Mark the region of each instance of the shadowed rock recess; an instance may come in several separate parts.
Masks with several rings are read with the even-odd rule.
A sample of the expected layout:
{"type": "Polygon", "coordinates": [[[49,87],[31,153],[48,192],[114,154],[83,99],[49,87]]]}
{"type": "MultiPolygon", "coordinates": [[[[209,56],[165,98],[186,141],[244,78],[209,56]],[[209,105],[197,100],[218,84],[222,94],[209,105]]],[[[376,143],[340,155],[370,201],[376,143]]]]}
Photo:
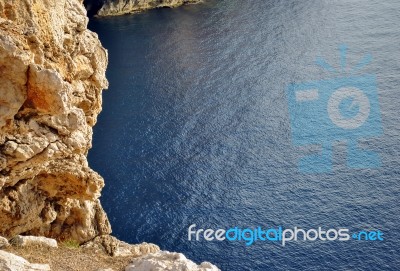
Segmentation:
{"type": "Polygon", "coordinates": [[[92,128],[101,109],[101,91],[109,86],[105,76],[107,61],[107,52],[101,45],[96,34],[86,29],[88,21],[82,1],[76,0],[20,0],[16,1],[0,0],[0,222],[0,235],[10,238],[18,234],[31,235],[41,235],[61,240],[72,239],[81,243],[90,240],[99,235],[111,233],[111,227],[98,199],[104,184],[103,178],[89,167],[86,156],[91,145],[92,135],[92,128]]]}

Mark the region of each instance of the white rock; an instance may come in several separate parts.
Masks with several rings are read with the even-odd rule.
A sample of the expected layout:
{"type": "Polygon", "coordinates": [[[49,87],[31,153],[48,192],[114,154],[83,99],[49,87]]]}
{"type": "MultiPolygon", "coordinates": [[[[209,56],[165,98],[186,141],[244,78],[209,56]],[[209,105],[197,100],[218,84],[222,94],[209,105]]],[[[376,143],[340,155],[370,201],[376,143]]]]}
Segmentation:
{"type": "Polygon", "coordinates": [[[3,251],[0,250],[0,270],[3,271],[50,271],[50,268],[48,264],[32,264],[23,258],[13,254],[3,251]]]}
{"type": "Polygon", "coordinates": [[[160,252],[148,254],[146,255],[132,260],[130,265],[125,268],[125,271],[220,271],[220,269],[208,262],[204,262],[198,265],[186,258],[183,254],[179,253],[175,253],[166,251],[160,251],[160,252]]]}
{"type": "Polygon", "coordinates": [[[48,238],[44,237],[30,236],[21,236],[19,235],[15,237],[10,241],[13,245],[18,246],[24,247],[25,246],[37,245],[51,247],[58,247],[57,242],[55,239],[48,238]]]}

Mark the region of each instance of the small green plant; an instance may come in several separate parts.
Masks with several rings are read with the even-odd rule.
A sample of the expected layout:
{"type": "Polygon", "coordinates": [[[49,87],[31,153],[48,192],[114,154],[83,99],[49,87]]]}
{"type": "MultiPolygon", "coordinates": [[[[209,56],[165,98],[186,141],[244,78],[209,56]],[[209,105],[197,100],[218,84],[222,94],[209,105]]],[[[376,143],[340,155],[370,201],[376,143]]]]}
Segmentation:
{"type": "Polygon", "coordinates": [[[62,244],[64,247],[76,249],[80,247],[80,245],[78,241],[74,240],[66,240],[62,242],[62,244]]]}

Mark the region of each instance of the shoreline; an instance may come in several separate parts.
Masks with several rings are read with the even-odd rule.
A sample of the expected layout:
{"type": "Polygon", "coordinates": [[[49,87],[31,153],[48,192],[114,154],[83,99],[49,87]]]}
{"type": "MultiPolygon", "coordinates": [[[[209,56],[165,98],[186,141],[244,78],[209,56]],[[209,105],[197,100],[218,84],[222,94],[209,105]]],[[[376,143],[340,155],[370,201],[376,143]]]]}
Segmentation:
{"type": "Polygon", "coordinates": [[[121,0],[117,0],[117,2],[109,2],[113,0],[108,0],[95,14],[93,17],[101,18],[106,17],[110,17],[126,15],[135,14],[147,11],[152,9],[167,8],[174,8],[179,7],[185,5],[190,5],[199,4],[205,2],[202,0],[174,0],[170,3],[171,2],[160,1],[162,3],[154,4],[150,1],[135,3],[131,3],[124,4],[121,0]]]}
{"type": "Polygon", "coordinates": [[[0,230],[0,270],[51,270],[49,264],[57,259],[65,265],[61,268],[52,270],[96,271],[103,270],[148,271],[165,265],[165,270],[219,271],[218,267],[206,262],[198,265],[186,258],[183,254],[159,250],[159,246],[152,244],[129,244],[111,236],[111,226],[99,200],[104,184],[104,179],[88,165],[87,154],[92,145],[93,127],[102,108],[102,90],[109,88],[106,74],[108,62],[108,51],[102,46],[97,34],[89,30],[87,12],[81,0],[62,0],[50,6],[43,0],[21,0],[9,6],[6,0],[0,0],[0,59],[3,65],[0,80],[3,86],[0,90],[1,97],[0,126],[0,219],[2,223],[0,230]],[[96,251],[102,251],[107,262],[115,262],[118,256],[127,257],[118,269],[107,269],[107,264],[99,269],[86,269],[84,260],[99,259],[96,251]],[[23,258],[8,251],[27,257],[42,264],[32,264],[23,258]],[[74,248],[83,250],[68,251],[63,246],[65,242],[74,248]],[[50,251],[40,253],[38,248],[43,246],[50,251]],[[66,268],[73,260],[76,265],[71,268],[66,268]],[[84,249],[91,250],[92,254],[84,253],[84,249]],[[71,252],[69,261],[66,252],[71,252]],[[127,267],[125,261],[131,261],[127,267]]]}

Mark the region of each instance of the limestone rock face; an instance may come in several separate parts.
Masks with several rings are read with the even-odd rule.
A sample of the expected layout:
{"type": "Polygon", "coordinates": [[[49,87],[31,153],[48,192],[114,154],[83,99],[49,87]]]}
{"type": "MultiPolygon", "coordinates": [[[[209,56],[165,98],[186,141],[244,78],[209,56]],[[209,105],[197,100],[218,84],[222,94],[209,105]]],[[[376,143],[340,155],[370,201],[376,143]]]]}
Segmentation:
{"type": "Polygon", "coordinates": [[[136,258],[132,260],[131,264],[126,267],[124,271],[221,271],[216,266],[208,262],[204,262],[198,265],[191,261],[186,258],[183,254],[179,253],[174,253],[166,251],[160,251],[160,252],[148,254],[142,257],[136,258]]]}
{"type": "Polygon", "coordinates": [[[70,239],[82,242],[92,239],[101,234],[111,233],[110,225],[98,199],[104,183],[103,178],[89,167],[86,156],[91,145],[92,135],[92,128],[101,109],[101,91],[109,86],[104,74],[107,64],[107,52],[101,45],[96,34],[86,29],[88,20],[81,0],[20,0],[16,1],[0,0],[0,219],[1,223],[0,235],[10,238],[18,234],[29,235],[41,235],[61,240],[70,239]]]}
{"type": "Polygon", "coordinates": [[[196,3],[200,0],[106,0],[104,4],[100,9],[97,14],[99,16],[111,16],[132,13],[149,9],[163,7],[176,7],[184,4],[191,3],[196,3]]]}

